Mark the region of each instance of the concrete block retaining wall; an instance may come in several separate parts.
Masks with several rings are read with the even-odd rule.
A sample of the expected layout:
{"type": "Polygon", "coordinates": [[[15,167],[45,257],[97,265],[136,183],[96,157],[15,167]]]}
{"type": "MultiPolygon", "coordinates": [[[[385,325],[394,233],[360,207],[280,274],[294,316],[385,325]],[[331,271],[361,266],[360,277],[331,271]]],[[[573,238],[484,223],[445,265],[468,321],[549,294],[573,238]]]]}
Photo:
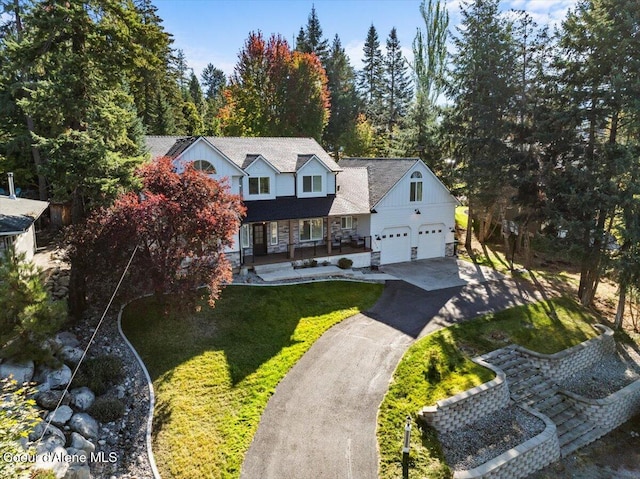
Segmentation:
{"type": "Polygon", "coordinates": [[[451,397],[437,402],[435,406],[424,407],[418,414],[419,418],[440,432],[449,432],[460,428],[479,419],[484,416],[507,406],[510,397],[505,375],[500,369],[487,363],[479,358],[475,358],[473,361],[495,372],[497,376],[492,380],[451,397]]]}
{"type": "Polygon", "coordinates": [[[603,435],[613,430],[628,420],[640,411],[640,380],[636,380],[622,389],[602,399],[595,399],[587,398],[566,390],[560,390],[559,393],[565,395],[575,409],[579,411],[592,422],[601,428],[603,435]]]}
{"type": "Polygon", "coordinates": [[[480,478],[503,479],[515,479],[522,478],[560,459],[560,448],[555,424],[547,417],[524,405],[523,409],[544,421],[546,426],[543,432],[523,443],[474,469],[454,472],[453,479],[476,479],[480,478]]]}
{"type": "Polygon", "coordinates": [[[526,356],[531,366],[538,369],[547,378],[559,383],[580,371],[600,360],[605,356],[611,354],[615,351],[615,343],[612,330],[602,325],[596,325],[603,333],[597,337],[590,339],[572,347],[551,355],[538,353],[519,346],[515,348],[526,356]]]}

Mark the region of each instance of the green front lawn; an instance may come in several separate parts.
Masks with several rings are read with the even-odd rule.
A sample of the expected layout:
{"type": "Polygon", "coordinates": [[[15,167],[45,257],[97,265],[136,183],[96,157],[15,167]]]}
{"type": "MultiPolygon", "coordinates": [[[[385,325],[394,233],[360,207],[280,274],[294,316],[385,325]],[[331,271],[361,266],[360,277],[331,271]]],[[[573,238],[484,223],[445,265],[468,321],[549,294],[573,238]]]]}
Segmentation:
{"type": "MultiPolygon", "coordinates": [[[[595,316],[568,298],[558,298],[552,300],[513,308],[497,313],[491,314],[438,331],[416,342],[407,352],[398,366],[388,392],[381,405],[378,416],[378,442],[380,449],[380,478],[387,479],[402,477],[401,450],[404,423],[407,414],[414,418],[422,407],[488,381],[494,377],[493,372],[473,363],[470,358],[505,346],[511,343],[516,343],[538,352],[550,354],[572,346],[597,335],[597,331],[591,325],[598,321],[595,316]]],[[[420,434],[414,421],[414,426],[411,444],[411,468],[409,477],[434,478],[448,477],[448,469],[444,462],[437,436],[433,429],[427,428],[424,435],[420,434]]]]}
{"type": "Polygon", "coordinates": [[[158,466],[164,479],[239,478],[242,461],[256,430],[262,413],[277,384],[297,361],[327,329],[346,318],[372,306],[382,292],[383,285],[346,282],[321,282],[291,286],[263,287],[228,286],[213,310],[207,306],[206,299],[195,296],[180,308],[175,306],[176,298],[167,297],[160,302],[154,298],[145,298],[129,305],[123,315],[123,329],[143,358],[152,378],[157,398],[154,420],[153,445],[158,466]]]}
{"type": "Polygon", "coordinates": [[[468,226],[468,206],[458,205],[455,209],[455,221],[457,226],[461,229],[466,230],[468,226]]]}

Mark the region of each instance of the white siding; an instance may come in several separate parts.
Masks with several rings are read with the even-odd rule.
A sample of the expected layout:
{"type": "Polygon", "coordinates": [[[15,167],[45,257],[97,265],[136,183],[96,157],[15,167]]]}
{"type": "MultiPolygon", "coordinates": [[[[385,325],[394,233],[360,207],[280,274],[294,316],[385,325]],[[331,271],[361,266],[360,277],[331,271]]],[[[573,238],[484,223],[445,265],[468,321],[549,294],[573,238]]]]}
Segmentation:
{"type": "MultiPolygon", "coordinates": [[[[33,258],[36,251],[36,244],[35,227],[33,224],[23,233],[12,237],[14,250],[16,254],[25,254],[25,261],[31,261],[33,258]]],[[[4,236],[0,238],[0,244],[3,239],[8,237],[4,236]]]]}
{"type": "Polygon", "coordinates": [[[388,193],[379,204],[389,207],[396,207],[412,205],[415,208],[432,204],[448,203],[454,201],[449,193],[446,189],[421,162],[418,162],[388,193]],[[411,174],[418,170],[422,175],[422,201],[418,202],[410,202],[410,192],[411,174]]]}
{"type": "Polygon", "coordinates": [[[308,197],[322,197],[327,196],[329,189],[335,192],[335,179],[334,177],[332,185],[328,185],[328,173],[327,169],[321,162],[314,158],[297,171],[297,197],[301,198],[308,197]],[[320,192],[311,192],[307,193],[303,192],[303,176],[320,176],[322,179],[322,188],[320,192]]]}
{"type": "Polygon", "coordinates": [[[258,159],[245,169],[245,171],[249,176],[243,178],[243,196],[245,201],[258,200],[275,199],[277,187],[275,170],[262,159],[258,159]],[[249,195],[249,177],[266,177],[270,178],[270,194],[249,195]]]}
{"type": "Polygon", "coordinates": [[[283,196],[295,196],[295,175],[292,173],[283,173],[276,176],[276,196],[280,197],[283,196]]]}
{"type": "Polygon", "coordinates": [[[328,171],[326,174],[327,193],[328,195],[335,194],[336,194],[336,173],[334,172],[328,171]]]}
{"type": "Polygon", "coordinates": [[[182,172],[187,163],[198,160],[204,160],[209,162],[214,166],[216,173],[210,176],[219,181],[223,178],[228,178],[232,193],[236,194],[240,194],[240,184],[241,172],[236,166],[213,149],[203,141],[199,141],[186,150],[176,162],[176,167],[178,172],[182,172]]]}

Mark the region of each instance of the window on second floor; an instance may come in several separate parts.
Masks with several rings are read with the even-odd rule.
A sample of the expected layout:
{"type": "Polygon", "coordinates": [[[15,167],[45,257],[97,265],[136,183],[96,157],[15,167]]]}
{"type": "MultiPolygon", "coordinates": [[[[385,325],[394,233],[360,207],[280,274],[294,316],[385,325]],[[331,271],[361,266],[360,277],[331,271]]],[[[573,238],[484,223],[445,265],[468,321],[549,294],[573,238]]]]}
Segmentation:
{"type": "Polygon", "coordinates": [[[303,193],[322,192],[322,175],[310,175],[308,176],[303,176],[303,193]]]}
{"type": "Polygon", "coordinates": [[[215,167],[209,161],[203,160],[196,160],[192,162],[194,169],[204,172],[208,174],[215,174],[216,172],[215,167]]]}
{"type": "Polygon", "coordinates": [[[249,195],[263,195],[270,194],[270,177],[249,177],[249,195]]]}
{"type": "Polygon", "coordinates": [[[422,178],[422,174],[417,171],[411,175],[410,190],[410,202],[422,202],[422,185],[423,187],[422,178]]]}

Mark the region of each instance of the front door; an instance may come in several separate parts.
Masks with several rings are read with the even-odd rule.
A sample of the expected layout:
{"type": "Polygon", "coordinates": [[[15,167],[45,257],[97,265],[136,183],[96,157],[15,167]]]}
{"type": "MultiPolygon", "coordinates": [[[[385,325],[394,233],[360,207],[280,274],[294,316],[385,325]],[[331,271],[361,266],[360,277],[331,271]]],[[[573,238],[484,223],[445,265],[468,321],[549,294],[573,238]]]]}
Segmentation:
{"type": "Polygon", "coordinates": [[[267,236],[266,223],[254,223],[253,226],[253,251],[255,256],[262,256],[267,254],[267,236]]]}

